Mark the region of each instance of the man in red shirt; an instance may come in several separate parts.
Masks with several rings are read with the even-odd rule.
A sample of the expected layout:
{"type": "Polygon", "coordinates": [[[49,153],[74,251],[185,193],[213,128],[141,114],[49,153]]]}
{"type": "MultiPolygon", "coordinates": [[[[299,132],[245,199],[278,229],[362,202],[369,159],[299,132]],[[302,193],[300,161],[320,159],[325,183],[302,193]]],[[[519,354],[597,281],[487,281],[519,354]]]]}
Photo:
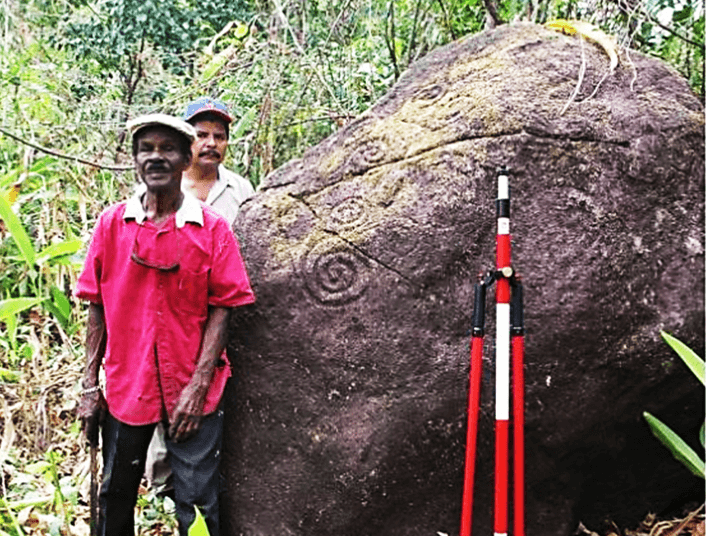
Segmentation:
{"type": "MultiPolygon", "coordinates": [[[[212,208],[226,219],[232,228],[241,204],[255,192],[248,180],[225,168],[222,164],[228,150],[230,125],[233,118],[226,104],[218,99],[203,96],[187,104],[182,119],[194,127],[196,138],[191,147],[192,151],[191,165],[183,172],[181,187],[184,192],[192,195],[212,208]]],[[[164,427],[160,423],[155,430],[155,434],[148,450],[145,475],[150,485],[161,495],[173,495],[172,477],[164,435],[164,427]]],[[[137,191],[144,192],[146,187],[141,183],[137,191]]]]}
{"type": "Polygon", "coordinates": [[[99,535],[123,536],[134,533],[134,508],[150,439],[158,422],[163,422],[168,431],[167,443],[174,480],[175,500],[180,536],[186,536],[197,506],[205,516],[211,536],[218,536],[218,486],[223,414],[219,405],[230,369],[225,352],[229,309],[255,301],[236,241],[226,220],[181,190],[182,172],[189,166],[195,131],[181,119],[154,113],[127,123],[133,139],[133,155],[137,174],[147,187],[145,192],[106,209],[99,217],[75,295],[90,302],[86,346],[87,361],[79,414],[89,438],[95,436],[102,411],[108,409],[102,431],[104,468],[100,499],[99,535]],[[106,372],[105,398],[98,384],[101,364],[106,372]]]}

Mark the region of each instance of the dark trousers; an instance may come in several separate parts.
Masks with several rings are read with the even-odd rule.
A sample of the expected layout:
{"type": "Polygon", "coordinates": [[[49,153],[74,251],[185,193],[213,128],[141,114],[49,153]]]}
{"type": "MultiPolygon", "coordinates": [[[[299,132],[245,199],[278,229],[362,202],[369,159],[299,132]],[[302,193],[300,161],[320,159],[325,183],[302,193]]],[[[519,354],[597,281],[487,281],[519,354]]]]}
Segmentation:
{"type": "MultiPolygon", "coordinates": [[[[222,440],[223,410],[219,410],[203,418],[198,434],[184,443],[176,443],[167,438],[166,442],[174,479],[175,504],[180,536],[187,536],[188,529],[195,518],[195,504],[205,517],[210,536],[219,536],[219,513],[218,506],[220,453],[222,440]]],[[[100,513],[98,531],[99,536],[134,536],[134,509],[137,499],[139,485],[144,471],[146,455],[156,424],[141,426],[124,425],[109,414],[102,431],[104,469],[100,497],[100,513]]]]}

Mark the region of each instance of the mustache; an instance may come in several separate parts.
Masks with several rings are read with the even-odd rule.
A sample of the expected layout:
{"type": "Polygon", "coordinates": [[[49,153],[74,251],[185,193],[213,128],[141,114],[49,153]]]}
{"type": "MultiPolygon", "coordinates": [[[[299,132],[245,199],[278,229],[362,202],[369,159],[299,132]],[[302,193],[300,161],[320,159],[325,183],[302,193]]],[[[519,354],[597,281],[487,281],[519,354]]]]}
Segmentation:
{"type": "Polygon", "coordinates": [[[214,150],[206,150],[199,153],[199,156],[213,156],[217,158],[221,158],[221,154],[218,151],[214,150]]]}
{"type": "Polygon", "coordinates": [[[169,166],[164,162],[159,162],[157,163],[149,164],[145,166],[145,171],[149,172],[152,171],[167,171],[169,170],[169,166]]]}

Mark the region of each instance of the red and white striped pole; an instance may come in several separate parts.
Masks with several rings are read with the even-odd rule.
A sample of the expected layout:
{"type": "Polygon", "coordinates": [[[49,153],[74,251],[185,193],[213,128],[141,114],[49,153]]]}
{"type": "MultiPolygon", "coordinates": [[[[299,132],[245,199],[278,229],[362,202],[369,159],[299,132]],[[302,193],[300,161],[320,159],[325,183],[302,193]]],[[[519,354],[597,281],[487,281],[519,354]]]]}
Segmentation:
{"type": "Polygon", "coordinates": [[[474,307],[472,321],[471,360],[468,405],[468,421],[462,509],[460,536],[471,536],[473,499],[477,439],[480,402],[486,288],[496,282],[496,394],[495,461],[495,496],[494,529],[495,536],[508,536],[509,444],[511,351],[512,355],[513,467],[513,532],[513,536],[525,536],[524,519],[524,330],[522,285],[520,279],[516,278],[511,263],[510,208],[509,181],[507,169],[502,168],[498,176],[496,255],[496,269],[488,274],[486,280],[475,285],[474,307]]]}
{"type": "Polygon", "coordinates": [[[496,252],[497,287],[496,293],[496,376],[495,481],[495,509],[494,528],[495,536],[506,536],[508,532],[508,484],[510,381],[510,278],[513,272],[511,265],[510,213],[509,181],[507,172],[503,167],[498,176],[498,195],[496,203],[497,221],[496,252]]]}

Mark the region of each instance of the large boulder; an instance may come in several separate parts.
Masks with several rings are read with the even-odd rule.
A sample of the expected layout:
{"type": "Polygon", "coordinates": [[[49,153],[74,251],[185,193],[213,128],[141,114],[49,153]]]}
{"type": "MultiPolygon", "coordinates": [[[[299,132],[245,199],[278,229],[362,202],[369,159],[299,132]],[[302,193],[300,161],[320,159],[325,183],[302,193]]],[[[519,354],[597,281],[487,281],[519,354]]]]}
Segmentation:
{"type": "MultiPolygon", "coordinates": [[[[702,106],[681,77],[663,63],[632,52],[591,96],[610,63],[600,47],[533,24],[503,26],[451,44],[428,55],[409,69],[386,97],[352,123],[267,178],[256,196],[244,204],[237,230],[258,303],[233,315],[232,328],[233,382],[226,397],[224,521],[230,536],[431,536],[458,532],[462,489],[469,362],[470,316],[477,273],[494,267],[496,168],[511,167],[513,264],[524,277],[526,317],[527,532],[531,536],[567,536],[581,522],[594,527],[608,517],[624,525],[701,493],[702,482],[683,469],[648,432],[641,413],[648,409],[692,441],[704,416],[701,386],[659,337],[660,328],[672,332],[703,354],[704,306],[704,123],[702,106]],[[562,112],[576,85],[583,57],[587,71],[577,98],[562,112]]],[[[489,295],[476,493],[475,530],[492,533],[494,378],[492,291],[489,295]]]]}

